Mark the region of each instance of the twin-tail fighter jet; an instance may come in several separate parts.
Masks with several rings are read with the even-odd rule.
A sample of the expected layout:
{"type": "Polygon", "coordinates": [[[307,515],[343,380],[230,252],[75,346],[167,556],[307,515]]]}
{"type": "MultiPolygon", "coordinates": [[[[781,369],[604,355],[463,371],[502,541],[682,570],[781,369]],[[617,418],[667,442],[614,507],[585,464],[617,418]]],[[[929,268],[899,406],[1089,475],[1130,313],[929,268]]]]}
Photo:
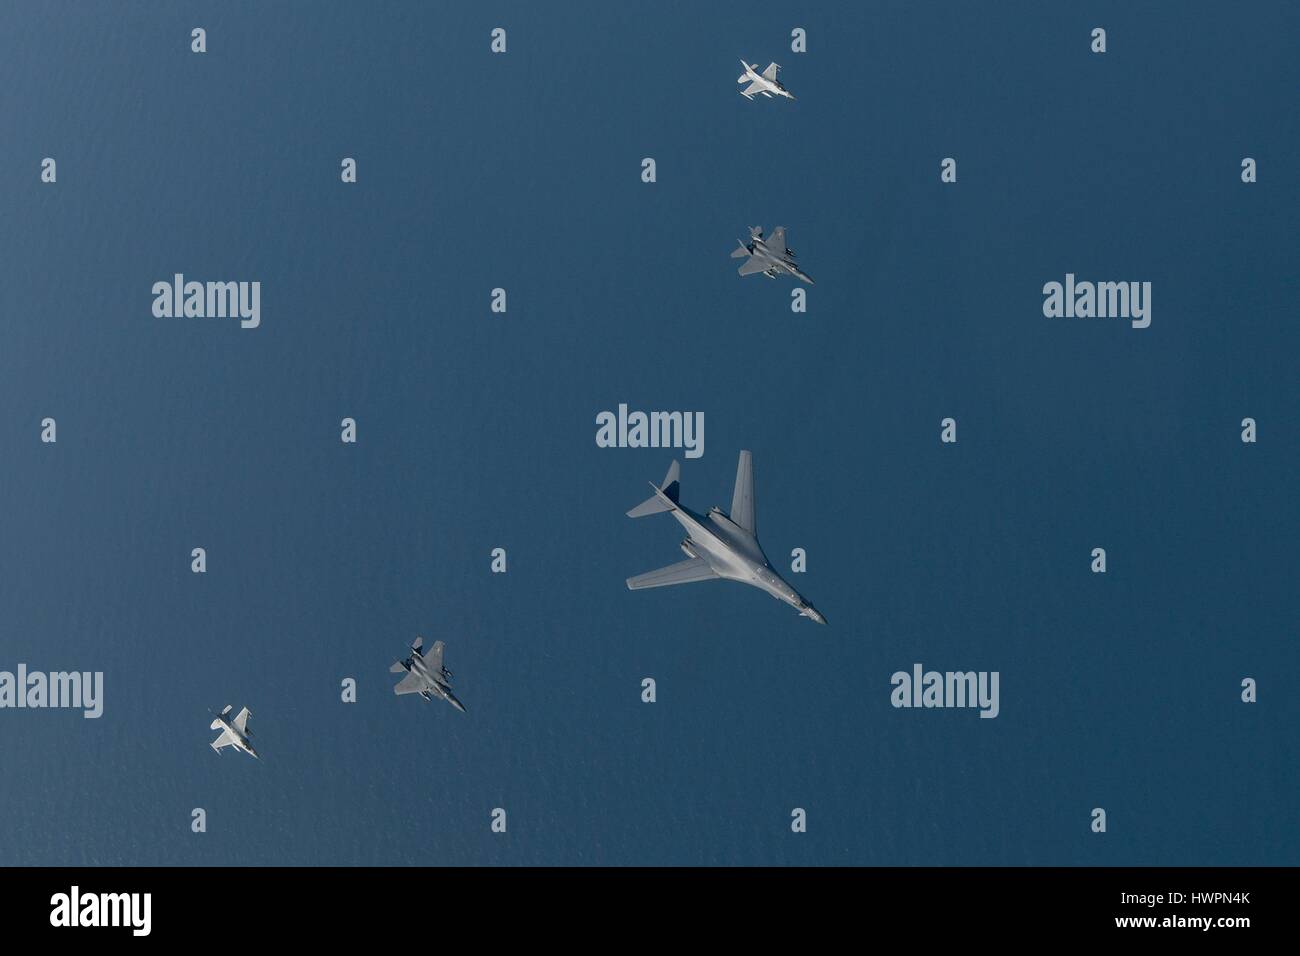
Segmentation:
{"type": "Polygon", "coordinates": [[[435,641],[427,655],[422,653],[422,637],[417,637],[411,648],[411,654],[403,661],[396,662],[389,667],[392,674],[406,672],[406,676],[394,687],[394,693],[398,695],[417,693],[428,702],[436,698],[448,701],[457,710],[464,713],[466,709],[451,690],[452,672],[443,665],[444,644],[441,640],[435,641]]]}
{"type": "Polygon", "coordinates": [[[765,240],[761,226],[750,227],[750,239],[749,243],[739,242],[738,248],[731,253],[731,258],[744,258],[748,260],[737,270],[740,277],[761,273],[770,278],[775,278],[781,274],[791,275],[810,285],[815,284],[812,278],[802,271],[795,262],[796,253],[785,245],[785,227],[779,225],[765,240]]]}

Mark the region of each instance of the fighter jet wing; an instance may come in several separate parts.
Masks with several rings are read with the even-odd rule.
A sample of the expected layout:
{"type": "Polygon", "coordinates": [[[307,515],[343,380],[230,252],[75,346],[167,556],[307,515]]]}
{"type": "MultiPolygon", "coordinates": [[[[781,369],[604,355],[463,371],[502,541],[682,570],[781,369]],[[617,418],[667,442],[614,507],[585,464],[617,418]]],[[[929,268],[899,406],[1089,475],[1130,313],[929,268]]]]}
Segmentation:
{"type": "Polygon", "coordinates": [[[763,72],[763,77],[770,81],[775,81],[779,70],[780,66],[774,62],[771,62],[763,72]]]}
{"type": "Polygon", "coordinates": [[[246,733],[246,729],[248,721],[252,714],[246,706],[239,713],[231,723],[239,733],[246,733]]]}
{"type": "Polygon", "coordinates": [[[411,672],[405,677],[398,684],[394,686],[394,694],[401,695],[419,692],[428,688],[426,683],[418,674],[411,672]]]}
{"type": "Polygon", "coordinates": [[[682,584],[715,579],[719,576],[713,571],[708,562],[700,558],[694,558],[627,579],[627,587],[633,590],[682,584]]]}
{"type": "Polygon", "coordinates": [[[234,744],[234,738],[229,731],[224,731],[216,740],[212,742],[211,746],[218,751],[223,748],[234,744]]]}
{"type": "Polygon", "coordinates": [[[782,256],[786,255],[785,228],[780,226],[775,228],[765,242],[769,251],[778,256],[782,256]]]}
{"type": "Polygon", "coordinates": [[[755,501],[752,456],[749,450],[741,450],[739,457],[730,515],[731,520],[742,529],[756,535],[755,501]]]}
{"type": "Polygon", "coordinates": [[[746,276],[765,271],[768,267],[758,256],[751,256],[738,270],[739,276],[746,276]]]}
{"type": "Polygon", "coordinates": [[[442,668],[445,645],[443,641],[439,640],[434,642],[430,650],[423,658],[431,671],[438,673],[442,668]]]}
{"type": "Polygon", "coordinates": [[[763,92],[758,81],[750,82],[750,85],[741,91],[741,95],[751,96],[759,92],[763,92]]]}

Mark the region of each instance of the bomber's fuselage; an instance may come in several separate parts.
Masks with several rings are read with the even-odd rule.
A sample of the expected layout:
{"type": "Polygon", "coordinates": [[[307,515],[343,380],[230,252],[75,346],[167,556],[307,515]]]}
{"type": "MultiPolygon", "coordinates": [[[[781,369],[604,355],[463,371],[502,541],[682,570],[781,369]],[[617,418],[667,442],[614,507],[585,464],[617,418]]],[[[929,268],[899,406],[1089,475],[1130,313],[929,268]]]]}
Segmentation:
{"type": "Polygon", "coordinates": [[[772,569],[755,535],[736,524],[716,506],[706,515],[700,515],[679,503],[671,513],[686,530],[689,536],[681,546],[688,555],[705,560],[720,577],[758,587],[804,614],[820,622],[821,615],[772,569]]]}

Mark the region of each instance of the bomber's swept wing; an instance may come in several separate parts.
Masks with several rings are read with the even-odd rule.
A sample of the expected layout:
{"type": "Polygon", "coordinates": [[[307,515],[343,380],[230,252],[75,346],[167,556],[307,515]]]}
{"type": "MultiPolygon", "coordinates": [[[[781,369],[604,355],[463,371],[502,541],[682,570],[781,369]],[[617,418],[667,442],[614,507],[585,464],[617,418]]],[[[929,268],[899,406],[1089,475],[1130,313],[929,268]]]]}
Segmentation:
{"type": "Polygon", "coordinates": [[[755,501],[752,456],[749,450],[741,450],[739,457],[730,515],[731,520],[737,525],[751,534],[756,535],[755,501]]]}
{"type": "Polygon", "coordinates": [[[421,676],[414,672],[410,672],[398,684],[394,686],[394,694],[401,695],[419,692],[428,688],[425,680],[421,676]]]}
{"type": "Polygon", "coordinates": [[[765,244],[770,252],[779,257],[786,255],[785,229],[783,226],[779,226],[774,229],[769,237],[765,240],[765,244]]]}
{"type": "Polygon", "coordinates": [[[757,256],[751,256],[738,270],[739,276],[746,276],[766,271],[769,266],[761,259],[757,256]]]}
{"type": "Polygon", "coordinates": [[[779,70],[780,66],[774,62],[771,62],[762,74],[764,78],[770,81],[775,81],[779,70]]]}
{"type": "Polygon", "coordinates": [[[715,579],[719,576],[713,571],[708,562],[700,558],[693,558],[682,562],[636,576],[627,580],[627,587],[632,590],[667,586],[715,579]]]}
{"type": "Polygon", "coordinates": [[[248,721],[252,714],[247,707],[244,707],[235,718],[232,723],[235,729],[240,733],[246,733],[246,729],[248,721]]]}

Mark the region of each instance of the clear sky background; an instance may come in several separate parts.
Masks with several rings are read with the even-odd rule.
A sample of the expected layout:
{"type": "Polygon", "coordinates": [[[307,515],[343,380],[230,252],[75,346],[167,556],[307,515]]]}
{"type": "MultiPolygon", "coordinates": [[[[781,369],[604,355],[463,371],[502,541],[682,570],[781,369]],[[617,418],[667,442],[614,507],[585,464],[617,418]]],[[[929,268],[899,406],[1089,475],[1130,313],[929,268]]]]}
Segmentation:
{"type": "Polygon", "coordinates": [[[1297,864],[1297,354],[1297,6],[1293,3],[560,4],[22,3],[0,9],[0,669],[103,670],[105,713],[0,710],[0,864],[1297,864]],[[760,539],[779,571],[802,546],[809,569],[791,580],[830,620],[821,629],[756,590],[725,582],[629,593],[624,578],[680,559],[681,528],[667,518],[625,519],[673,453],[595,447],[595,415],[619,405],[705,412],[705,456],[682,464],[683,502],[728,506],[738,449],[754,450],[760,539]],[[262,324],[153,318],[151,285],[178,272],[197,280],[260,280],[262,324]],[[1152,282],[1152,327],[1042,316],[1042,288],[1065,277],[1152,282]],[[918,663],[940,670],[999,670],[1002,712],[892,709],[890,675],[918,663]],[[791,280],[738,279],[729,251],[752,224],[782,225],[815,285],[804,316],[789,311],[791,280]],[[388,666],[417,635],[443,640],[467,714],[392,693],[388,666]],[[211,752],[208,708],[250,706],[261,760],[211,752]],[[796,102],[741,99],[739,58],[779,62],[796,102]],[[488,52],[494,26],[508,29],[508,54],[488,52]],[[1092,27],[1107,28],[1109,53],[1089,52],[1092,27]],[[358,159],[359,183],[340,183],[342,157],[358,159]],[[43,417],[58,419],[58,444],[39,443],[43,417]],[[345,415],[359,422],[356,446],[338,441],[345,415]],[[58,184],[39,183],[44,156],[58,160],[58,184]],[[190,573],[191,548],[207,548],[208,573],[190,573]],[[488,573],[496,546],[508,549],[508,574],[488,573]],[[1239,181],[1244,156],[1258,159],[1259,183],[1239,181]],[[488,312],[495,286],[509,291],[506,315],[488,312]],[[1107,549],[1109,572],[1089,573],[1092,548],[1107,549]],[[1243,677],[1259,681],[1259,703],[1239,701],[1243,677]],[[958,183],[940,184],[939,163],[957,158],[958,183]],[[945,416],[958,420],[958,444],[938,441],[945,416]],[[489,832],[492,808],[508,810],[508,833],[489,832]],[[1092,808],[1108,810],[1108,833],[1089,832],[1092,808]],[[1244,416],[1258,420],[1258,444],[1239,441],[1244,416]],[[790,52],[792,27],[808,30],[808,53],[790,52]],[[194,26],[207,28],[207,54],[189,52],[194,26]],[[344,677],[358,680],[358,703],[339,702],[344,677]],[[808,833],[790,833],[793,807],[807,809],[808,833]],[[208,832],[190,832],[192,808],[207,810],[208,832]],[[645,156],[657,159],[658,183],[639,180],[645,156]],[[657,679],[658,703],[639,700],[645,676],[657,679]]]}

